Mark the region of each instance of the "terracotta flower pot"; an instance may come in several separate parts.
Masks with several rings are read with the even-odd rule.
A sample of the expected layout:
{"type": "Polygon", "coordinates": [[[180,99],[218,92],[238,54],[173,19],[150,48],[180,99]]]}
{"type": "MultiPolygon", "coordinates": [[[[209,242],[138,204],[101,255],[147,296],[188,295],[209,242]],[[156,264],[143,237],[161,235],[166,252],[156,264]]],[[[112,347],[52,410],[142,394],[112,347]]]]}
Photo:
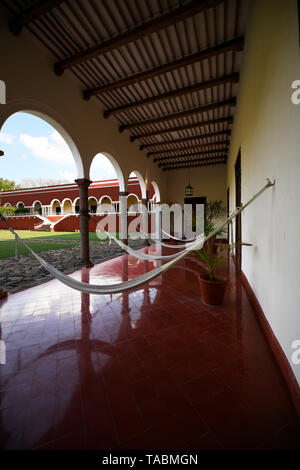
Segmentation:
{"type": "Polygon", "coordinates": [[[208,275],[200,275],[200,290],[202,298],[205,303],[209,305],[221,305],[223,302],[225,294],[227,284],[227,280],[219,280],[211,281],[208,275]]]}

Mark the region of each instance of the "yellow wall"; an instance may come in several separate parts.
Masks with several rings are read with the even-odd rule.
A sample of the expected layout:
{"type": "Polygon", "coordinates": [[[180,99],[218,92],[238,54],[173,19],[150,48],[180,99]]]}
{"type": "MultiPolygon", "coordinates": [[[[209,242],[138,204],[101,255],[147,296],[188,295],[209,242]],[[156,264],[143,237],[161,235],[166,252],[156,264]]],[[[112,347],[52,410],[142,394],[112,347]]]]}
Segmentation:
{"type": "Polygon", "coordinates": [[[300,365],[294,365],[291,360],[293,341],[300,339],[300,307],[299,270],[300,262],[299,239],[300,226],[299,215],[300,191],[300,106],[291,103],[291,83],[300,77],[297,0],[252,0],[246,39],[246,44],[239,88],[237,109],[235,114],[227,173],[227,183],[230,188],[231,209],[235,204],[234,164],[240,147],[241,149],[242,191],[242,202],[245,203],[258,189],[264,185],[267,177],[276,180],[276,187],[268,190],[251,206],[247,208],[242,218],[242,241],[253,243],[253,248],[243,247],[242,268],[252,287],[268,320],[290,363],[300,384],[300,365]]]}
{"type": "MultiPolygon", "coordinates": [[[[221,200],[226,204],[226,166],[222,165],[212,166],[193,168],[190,171],[190,183],[193,188],[193,197],[207,197],[207,200],[221,200]]],[[[189,180],[189,171],[185,169],[183,170],[174,170],[166,172],[167,174],[167,200],[173,203],[176,202],[183,204],[185,196],[185,188],[188,184],[189,180]]]]}

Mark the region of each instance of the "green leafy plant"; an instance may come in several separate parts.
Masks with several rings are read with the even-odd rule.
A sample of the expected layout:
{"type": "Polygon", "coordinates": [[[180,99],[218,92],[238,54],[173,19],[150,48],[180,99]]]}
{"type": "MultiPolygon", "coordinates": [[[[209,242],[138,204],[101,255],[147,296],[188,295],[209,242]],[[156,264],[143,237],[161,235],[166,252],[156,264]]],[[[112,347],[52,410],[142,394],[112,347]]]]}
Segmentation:
{"type": "MultiPolygon", "coordinates": [[[[228,254],[229,250],[238,246],[253,246],[248,243],[235,243],[230,245],[221,243],[218,246],[217,252],[214,252],[212,243],[206,243],[201,250],[195,250],[195,255],[199,257],[205,264],[208,272],[209,278],[212,282],[217,280],[216,275],[216,269],[221,266],[227,264],[228,260],[228,254]]],[[[211,239],[207,241],[210,242],[211,239]]]]}
{"type": "Polygon", "coordinates": [[[30,213],[30,209],[28,208],[22,207],[18,207],[15,212],[17,214],[26,214],[30,213]]]}
{"type": "Polygon", "coordinates": [[[17,209],[15,208],[17,207],[7,206],[0,206],[0,212],[3,216],[8,217],[6,216],[14,215],[17,209]]]}

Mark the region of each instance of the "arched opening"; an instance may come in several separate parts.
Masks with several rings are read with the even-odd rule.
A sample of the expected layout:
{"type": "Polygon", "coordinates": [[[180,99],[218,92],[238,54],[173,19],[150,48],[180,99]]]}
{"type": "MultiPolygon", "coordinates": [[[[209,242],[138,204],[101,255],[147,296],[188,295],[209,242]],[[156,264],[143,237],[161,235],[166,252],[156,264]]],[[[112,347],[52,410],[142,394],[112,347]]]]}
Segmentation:
{"type": "Polygon", "coordinates": [[[114,157],[107,153],[99,153],[95,155],[92,161],[90,169],[90,178],[93,182],[98,181],[116,180],[118,183],[119,191],[125,192],[125,185],[123,173],[119,164],[114,157]]]}
{"type": "Polygon", "coordinates": [[[128,212],[138,212],[139,210],[139,202],[138,197],[134,194],[129,194],[127,197],[127,208],[128,212]]]}
{"type": "Polygon", "coordinates": [[[62,205],[62,212],[64,215],[71,214],[72,212],[72,203],[70,199],[64,199],[62,202],[61,207],[62,205]]]}
{"type": "Polygon", "coordinates": [[[144,199],[147,198],[147,190],[145,181],[143,177],[140,172],[139,172],[135,170],[130,173],[128,183],[128,190],[129,194],[131,191],[131,187],[130,189],[131,183],[132,185],[137,178],[140,188],[140,199],[144,199]]]}
{"type": "Polygon", "coordinates": [[[76,214],[79,214],[80,210],[80,199],[79,197],[75,199],[73,203],[74,209],[76,214]]]}
{"type": "Polygon", "coordinates": [[[160,191],[158,185],[155,181],[152,181],[150,185],[149,192],[149,199],[155,200],[155,204],[156,203],[162,202],[161,201],[160,191]],[[153,195],[152,197],[150,196],[153,195]]]}
{"type": "Polygon", "coordinates": [[[25,208],[25,207],[24,203],[20,201],[20,203],[19,201],[16,205],[17,209],[21,210],[25,208]]]}
{"type": "Polygon", "coordinates": [[[88,204],[88,209],[90,213],[95,213],[97,212],[98,202],[96,198],[94,197],[89,197],[88,204]]]}
{"type": "MultiPolygon", "coordinates": [[[[48,109],[46,105],[28,100],[22,100],[6,104],[4,113],[0,116],[1,146],[8,158],[1,159],[0,166],[1,174],[5,174],[6,178],[13,179],[18,183],[21,179],[31,180],[30,186],[37,186],[50,185],[45,183],[32,184],[32,180],[57,180],[57,176],[65,182],[72,182],[77,178],[83,178],[84,174],[82,160],[78,149],[71,135],[60,122],[54,110],[48,109]],[[33,109],[38,105],[40,110],[33,109]]],[[[22,184],[23,188],[30,185],[22,184]]]]}
{"type": "Polygon", "coordinates": [[[60,215],[61,213],[61,205],[59,201],[57,200],[53,200],[51,203],[50,208],[51,206],[51,214],[49,215],[60,215]]]}
{"type": "Polygon", "coordinates": [[[42,205],[40,201],[35,201],[32,205],[33,210],[33,214],[42,215],[42,205]]]}
{"type": "Polygon", "coordinates": [[[99,212],[102,213],[106,213],[115,212],[115,206],[112,202],[112,200],[109,196],[105,195],[101,197],[99,201],[99,212]]]}

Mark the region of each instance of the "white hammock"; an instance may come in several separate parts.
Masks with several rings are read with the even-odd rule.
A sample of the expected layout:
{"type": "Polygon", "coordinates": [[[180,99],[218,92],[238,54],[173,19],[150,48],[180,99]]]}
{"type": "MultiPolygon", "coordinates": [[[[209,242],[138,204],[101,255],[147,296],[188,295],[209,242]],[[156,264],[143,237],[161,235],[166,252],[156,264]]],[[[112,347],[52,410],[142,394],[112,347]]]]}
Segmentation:
{"type": "Polygon", "coordinates": [[[166,235],[172,239],[176,241],[184,241],[188,243],[195,241],[195,238],[191,239],[185,239],[187,240],[176,238],[178,237],[175,237],[168,233],[162,229],[160,230],[166,235]]]}
{"type": "MultiPolygon", "coordinates": [[[[186,248],[188,247],[188,243],[174,245],[172,244],[168,244],[158,240],[153,240],[152,237],[148,234],[144,232],[140,229],[140,232],[145,236],[149,239],[148,240],[155,242],[155,243],[167,248],[178,249],[186,248]]],[[[198,236],[197,238],[199,238],[198,236]]]]}
{"type": "MultiPolygon", "coordinates": [[[[109,294],[120,293],[137,287],[153,279],[165,271],[171,268],[174,264],[178,262],[191,252],[199,248],[201,244],[200,240],[198,240],[191,242],[189,247],[178,254],[176,258],[172,259],[162,266],[156,268],[132,280],[110,285],[106,285],[88,284],[77,280],[63,273],[47,262],[31,249],[8,224],[4,216],[0,215],[1,220],[4,221],[8,228],[14,235],[29,251],[40,263],[50,273],[61,282],[70,287],[81,292],[85,292],[91,294],[109,294]]],[[[202,244],[216,234],[224,226],[228,224],[250,204],[268,188],[275,184],[268,180],[267,184],[243,206],[235,210],[224,222],[221,227],[218,227],[206,237],[202,239],[202,244]]]]}

